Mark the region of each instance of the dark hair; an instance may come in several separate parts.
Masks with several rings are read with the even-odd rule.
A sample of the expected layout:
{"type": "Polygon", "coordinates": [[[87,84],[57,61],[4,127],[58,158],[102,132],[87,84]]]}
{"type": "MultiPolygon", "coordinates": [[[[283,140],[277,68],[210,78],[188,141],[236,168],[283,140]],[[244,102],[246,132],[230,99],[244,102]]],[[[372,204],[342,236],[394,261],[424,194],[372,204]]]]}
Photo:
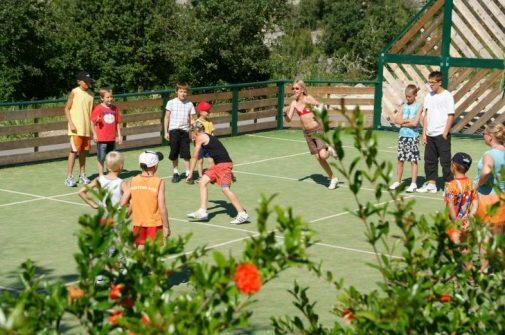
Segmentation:
{"type": "Polygon", "coordinates": [[[454,164],[456,171],[460,172],[458,173],[463,173],[463,174],[467,172],[469,169],[469,167],[464,166],[453,161],[452,160],[452,164],[454,164]]]}
{"type": "Polygon", "coordinates": [[[433,71],[429,74],[428,78],[431,79],[436,79],[434,80],[441,81],[442,79],[442,73],[439,71],[433,71]]]}
{"type": "Polygon", "coordinates": [[[140,167],[143,171],[147,171],[149,169],[146,164],[142,163],[140,163],[140,167]]]}
{"type": "Polygon", "coordinates": [[[189,86],[186,82],[182,81],[181,81],[176,84],[176,91],[180,89],[182,89],[189,90],[189,86]]]}

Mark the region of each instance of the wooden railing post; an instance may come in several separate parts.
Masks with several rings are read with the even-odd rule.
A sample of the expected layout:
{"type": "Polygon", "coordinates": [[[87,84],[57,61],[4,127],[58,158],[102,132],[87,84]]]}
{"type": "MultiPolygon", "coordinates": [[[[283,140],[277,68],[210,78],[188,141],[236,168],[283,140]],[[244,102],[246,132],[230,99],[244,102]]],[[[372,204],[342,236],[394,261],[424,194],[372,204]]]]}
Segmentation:
{"type": "Polygon", "coordinates": [[[231,136],[235,136],[238,135],[238,106],[239,102],[238,89],[237,87],[233,87],[232,90],[232,105],[231,126],[231,136]]]}
{"type": "Polygon", "coordinates": [[[277,129],[283,129],[283,122],[284,116],[283,118],[284,109],[285,89],[285,85],[284,81],[279,81],[277,84],[278,91],[277,116],[277,129]]]}

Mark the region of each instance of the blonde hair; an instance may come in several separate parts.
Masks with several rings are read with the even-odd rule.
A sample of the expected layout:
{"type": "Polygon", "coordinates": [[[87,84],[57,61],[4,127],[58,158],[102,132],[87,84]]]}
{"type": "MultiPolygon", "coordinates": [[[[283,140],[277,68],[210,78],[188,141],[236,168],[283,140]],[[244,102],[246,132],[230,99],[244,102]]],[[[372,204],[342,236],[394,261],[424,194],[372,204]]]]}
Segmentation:
{"type": "Polygon", "coordinates": [[[105,93],[107,93],[112,94],[112,90],[110,88],[106,87],[102,87],[101,89],[100,87],[99,94],[102,99],[103,99],[105,95],[105,93]]]}
{"type": "Polygon", "coordinates": [[[407,85],[405,89],[405,93],[410,92],[411,92],[415,95],[417,95],[417,93],[419,90],[419,88],[414,84],[411,84],[407,85]]]}
{"type": "Polygon", "coordinates": [[[486,132],[492,135],[500,144],[504,144],[505,142],[505,127],[503,124],[496,122],[491,122],[485,126],[485,132],[486,132]]]}
{"type": "Polygon", "coordinates": [[[108,170],[115,172],[120,172],[124,164],[124,156],[120,153],[117,151],[111,151],[106,155],[105,160],[105,166],[106,166],[108,170]]]}
{"type": "Polygon", "coordinates": [[[295,80],[293,84],[293,85],[298,84],[300,87],[301,91],[304,95],[308,95],[307,89],[305,84],[304,81],[299,79],[300,80],[295,80]]]}
{"type": "Polygon", "coordinates": [[[190,131],[193,132],[203,132],[205,131],[205,127],[204,126],[201,122],[197,121],[190,126],[190,131]]]}

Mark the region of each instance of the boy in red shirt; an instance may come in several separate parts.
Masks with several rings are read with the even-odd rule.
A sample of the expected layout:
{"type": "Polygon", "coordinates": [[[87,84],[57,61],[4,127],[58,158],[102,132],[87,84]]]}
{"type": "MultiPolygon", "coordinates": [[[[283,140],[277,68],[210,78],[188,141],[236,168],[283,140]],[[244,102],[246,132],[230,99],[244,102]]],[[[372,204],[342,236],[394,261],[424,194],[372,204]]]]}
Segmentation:
{"type": "Polygon", "coordinates": [[[110,152],[115,150],[116,134],[117,132],[117,141],[120,146],[122,143],[121,129],[119,125],[121,121],[121,115],[118,108],[114,105],[112,105],[113,98],[111,89],[107,88],[101,88],[100,90],[101,104],[95,106],[91,114],[91,121],[93,125],[92,129],[94,140],[97,146],[98,171],[100,176],[103,175],[105,156],[110,152]]]}

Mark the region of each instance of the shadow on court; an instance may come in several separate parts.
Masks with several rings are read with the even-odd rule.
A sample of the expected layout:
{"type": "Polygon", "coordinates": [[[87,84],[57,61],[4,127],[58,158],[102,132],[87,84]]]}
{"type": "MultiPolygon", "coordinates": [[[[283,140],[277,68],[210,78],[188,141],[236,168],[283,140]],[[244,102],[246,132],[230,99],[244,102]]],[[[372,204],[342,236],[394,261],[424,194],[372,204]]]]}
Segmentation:
{"type": "MultiPolygon", "coordinates": [[[[79,277],[75,274],[59,275],[54,275],[54,269],[39,266],[33,261],[33,265],[35,269],[35,278],[42,276],[44,280],[51,282],[58,281],[65,283],[76,281],[79,277]]],[[[14,278],[17,280],[10,284],[9,283],[9,288],[14,288],[12,289],[18,290],[22,289],[24,286],[23,282],[20,277],[21,273],[21,268],[18,268],[10,272],[5,275],[6,278],[14,278]]]]}
{"type": "MultiPolygon", "coordinates": [[[[124,179],[130,178],[140,174],[142,172],[139,170],[124,170],[119,174],[119,178],[124,179]]],[[[98,176],[97,172],[87,177],[91,180],[96,179],[98,176]]]]}
{"type": "Polygon", "coordinates": [[[211,220],[211,219],[219,214],[223,214],[224,213],[231,217],[235,217],[237,214],[236,210],[232,204],[226,201],[222,200],[209,200],[209,204],[210,203],[214,204],[214,206],[208,208],[208,211],[216,209],[220,209],[219,210],[211,212],[208,213],[208,219],[211,220]]]}

